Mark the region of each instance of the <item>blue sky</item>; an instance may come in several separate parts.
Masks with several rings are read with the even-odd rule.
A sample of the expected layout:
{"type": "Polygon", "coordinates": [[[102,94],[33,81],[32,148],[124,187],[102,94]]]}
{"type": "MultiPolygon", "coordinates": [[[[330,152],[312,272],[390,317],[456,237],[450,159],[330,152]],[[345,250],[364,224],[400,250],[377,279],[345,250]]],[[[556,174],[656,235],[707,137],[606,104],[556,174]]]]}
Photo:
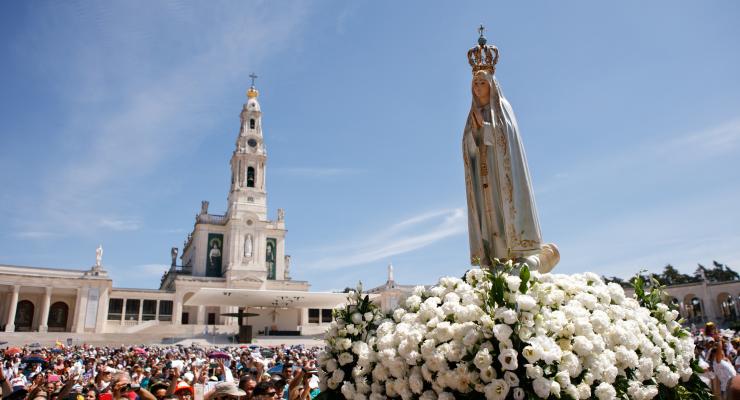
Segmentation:
{"type": "Polygon", "coordinates": [[[488,39],[502,50],[496,74],[517,115],[533,179],[544,240],[557,243],[563,256],[556,272],[589,271],[626,277],[643,268],[657,270],[669,262],[686,273],[714,259],[740,268],[740,24],[740,3],[675,1],[575,2],[279,2],[0,2],[0,264],[89,268],[99,242],[105,247],[104,263],[119,287],[156,287],[169,259],[169,247],[182,245],[202,200],[210,200],[212,212],[223,213],[230,179],[228,164],[251,71],[257,72],[268,156],[269,213],[285,207],[293,277],[311,281],[313,290],[341,289],[362,280],[367,287],[384,283],[387,263],[393,262],[400,283],[432,283],[441,275],[462,275],[468,261],[461,136],[470,101],[470,72],[464,54],[475,42],[478,23],[486,24],[488,39]]]}

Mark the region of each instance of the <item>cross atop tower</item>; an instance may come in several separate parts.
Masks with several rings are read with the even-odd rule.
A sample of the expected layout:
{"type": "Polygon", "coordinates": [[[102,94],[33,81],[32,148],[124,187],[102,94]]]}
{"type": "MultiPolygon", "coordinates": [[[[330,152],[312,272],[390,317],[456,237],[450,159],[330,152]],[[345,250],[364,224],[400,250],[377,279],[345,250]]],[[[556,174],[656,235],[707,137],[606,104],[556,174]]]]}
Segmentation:
{"type": "Polygon", "coordinates": [[[252,82],[251,81],[251,85],[253,88],[255,84],[255,80],[259,77],[253,72],[248,76],[251,78],[252,82]]]}

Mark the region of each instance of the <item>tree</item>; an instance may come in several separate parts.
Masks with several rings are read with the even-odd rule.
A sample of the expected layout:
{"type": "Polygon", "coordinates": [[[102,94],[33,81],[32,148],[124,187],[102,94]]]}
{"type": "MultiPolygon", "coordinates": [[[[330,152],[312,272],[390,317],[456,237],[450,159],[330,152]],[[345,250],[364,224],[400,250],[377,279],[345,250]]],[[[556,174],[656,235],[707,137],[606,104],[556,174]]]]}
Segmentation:
{"type": "Polygon", "coordinates": [[[697,278],[701,279],[702,272],[708,282],[722,282],[727,281],[740,280],[740,275],[728,266],[713,260],[713,268],[709,269],[700,264],[694,274],[697,278]]]}
{"type": "Polygon", "coordinates": [[[681,273],[674,267],[670,264],[667,264],[664,268],[663,272],[655,277],[664,285],[672,285],[696,282],[700,281],[697,278],[690,275],[681,273]]]}

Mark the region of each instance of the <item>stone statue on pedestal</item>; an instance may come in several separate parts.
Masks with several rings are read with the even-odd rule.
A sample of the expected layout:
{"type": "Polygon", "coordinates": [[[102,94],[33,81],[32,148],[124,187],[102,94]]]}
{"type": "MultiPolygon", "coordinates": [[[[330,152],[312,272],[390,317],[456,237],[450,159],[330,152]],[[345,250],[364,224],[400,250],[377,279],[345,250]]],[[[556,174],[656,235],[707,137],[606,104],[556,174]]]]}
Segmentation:
{"type": "Polygon", "coordinates": [[[96,269],[100,269],[102,266],[102,262],[103,250],[102,245],[99,245],[96,250],[96,260],[95,267],[96,269]]]}
{"type": "Polygon", "coordinates": [[[174,268],[177,264],[177,258],[179,251],[180,250],[176,247],[172,247],[171,250],[171,267],[173,267],[174,268]]]}
{"type": "Polygon", "coordinates": [[[286,280],[290,280],[290,268],[291,256],[289,255],[285,255],[284,258],[284,263],[285,267],[284,278],[286,280]]]}
{"type": "Polygon", "coordinates": [[[201,202],[201,209],[200,214],[203,215],[208,214],[209,202],[204,200],[204,201],[201,202]]]}
{"type": "Polygon", "coordinates": [[[473,70],[472,91],[472,103],[463,134],[463,153],[468,209],[468,220],[471,260],[483,266],[491,266],[493,259],[526,261],[530,268],[548,273],[559,261],[559,252],[555,245],[542,243],[536,207],[527,162],[516,119],[511,106],[504,96],[494,74],[499,55],[496,46],[487,46],[481,25],[479,43],[468,52],[468,60],[473,70]]]}

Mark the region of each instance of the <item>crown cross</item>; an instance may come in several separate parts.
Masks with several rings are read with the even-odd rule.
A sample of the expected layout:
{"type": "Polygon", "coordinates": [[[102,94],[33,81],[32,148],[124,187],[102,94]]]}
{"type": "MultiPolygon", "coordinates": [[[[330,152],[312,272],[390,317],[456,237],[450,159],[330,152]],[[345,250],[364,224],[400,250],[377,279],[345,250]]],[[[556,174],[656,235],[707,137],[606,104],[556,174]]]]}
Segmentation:
{"type": "Polygon", "coordinates": [[[467,53],[469,63],[472,68],[472,72],[475,73],[482,70],[491,72],[493,74],[495,71],[495,67],[499,58],[499,52],[497,47],[492,45],[487,45],[487,40],[484,35],[485,27],[481,24],[478,29],[479,34],[478,45],[470,49],[467,53]]]}
{"type": "Polygon", "coordinates": [[[253,88],[255,84],[255,80],[259,77],[254,73],[252,73],[248,76],[251,78],[251,85],[253,88]]]}

